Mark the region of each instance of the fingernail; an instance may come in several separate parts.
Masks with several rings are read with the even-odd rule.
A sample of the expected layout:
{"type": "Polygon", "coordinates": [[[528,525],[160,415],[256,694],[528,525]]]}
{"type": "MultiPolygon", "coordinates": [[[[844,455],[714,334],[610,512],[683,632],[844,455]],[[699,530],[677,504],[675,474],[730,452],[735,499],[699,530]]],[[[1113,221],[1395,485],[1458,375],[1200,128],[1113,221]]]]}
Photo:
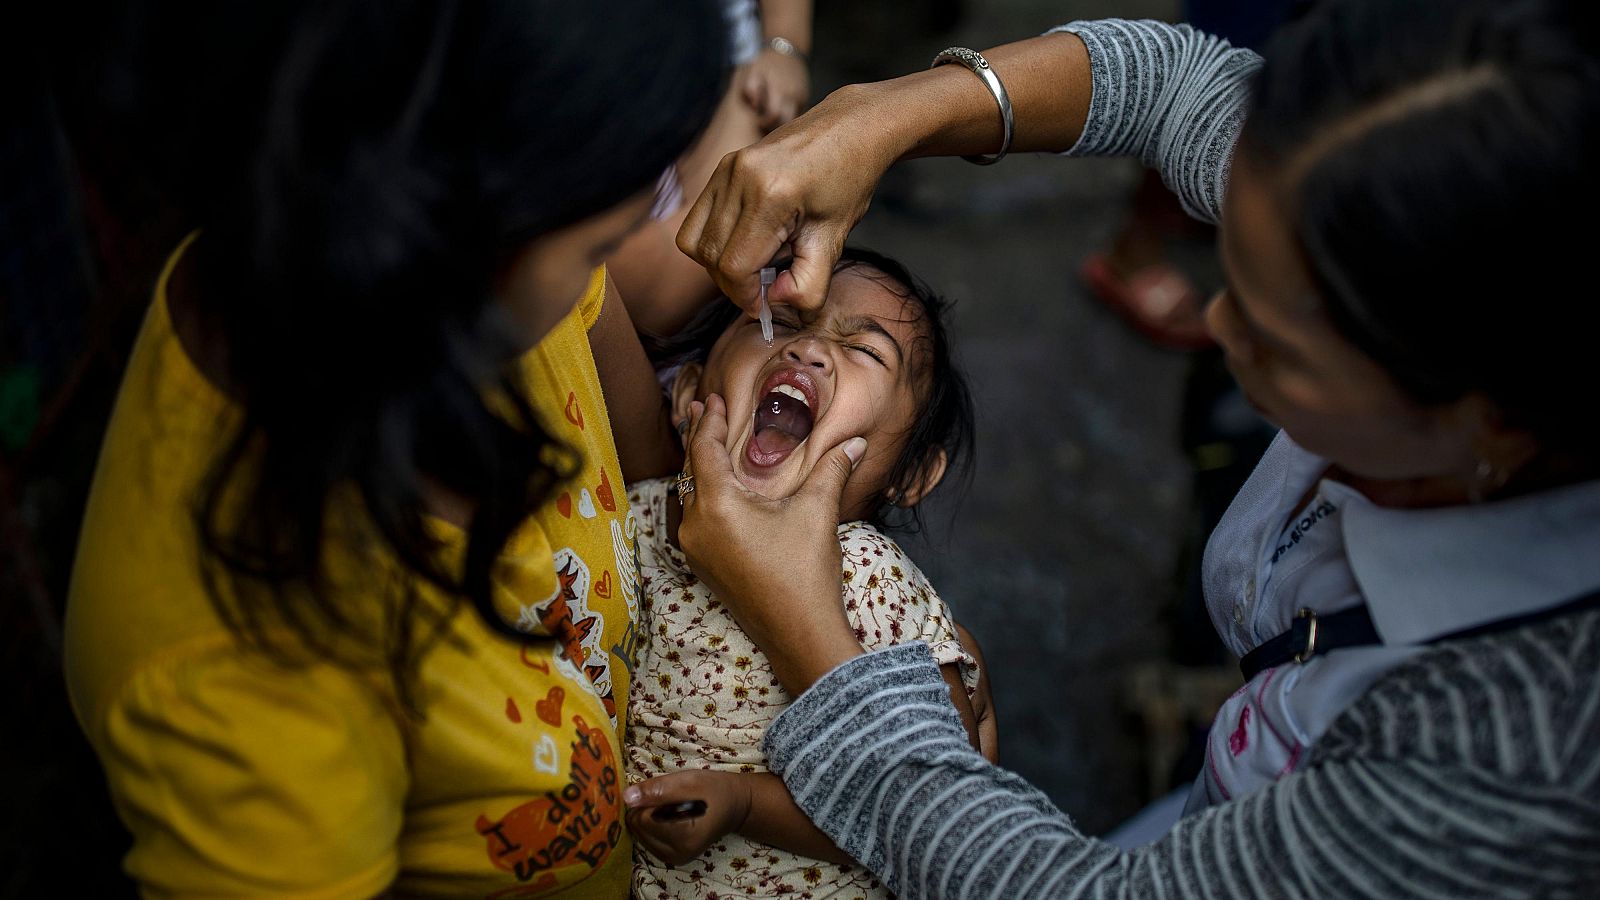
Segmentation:
{"type": "Polygon", "coordinates": [[[636,786],[629,786],[623,791],[622,795],[625,805],[631,806],[635,806],[643,799],[642,790],[636,786]]]}
{"type": "Polygon", "coordinates": [[[846,442],[843,449],[853,465],[857,464],[864,454],[867,446],[867,441],[861,437],[855,437],[846,442]]]}

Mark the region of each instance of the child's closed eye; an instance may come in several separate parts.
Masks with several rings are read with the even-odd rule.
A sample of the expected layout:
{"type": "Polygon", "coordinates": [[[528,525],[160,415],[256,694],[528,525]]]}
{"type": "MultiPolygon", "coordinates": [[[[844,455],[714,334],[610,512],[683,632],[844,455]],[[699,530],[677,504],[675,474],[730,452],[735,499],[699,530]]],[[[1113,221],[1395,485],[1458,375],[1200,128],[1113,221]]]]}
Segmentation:
{"type": "Polygon", "coordinates": [[[849,344],[846,348],[863,353],[869,356],[881,365],[887,367],[887,363],[884,354],[876,348],[865,344],[849,344]]]}

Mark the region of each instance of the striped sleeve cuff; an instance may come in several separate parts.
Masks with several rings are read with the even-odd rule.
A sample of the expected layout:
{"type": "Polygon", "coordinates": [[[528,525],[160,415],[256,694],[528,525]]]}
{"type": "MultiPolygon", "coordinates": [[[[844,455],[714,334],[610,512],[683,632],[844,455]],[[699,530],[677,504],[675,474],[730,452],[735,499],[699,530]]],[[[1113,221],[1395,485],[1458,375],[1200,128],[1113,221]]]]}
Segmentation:
{"type": "Polygon", "coordinates": [[[1077,21],[1050,30],[1075,34],[1084,42],[1090,58],[1092,89],[1090,109],[1079,142],[1065,154],[1071,156],[1134,156],[1158,171],[1192,216],[1212,223],[1219,222],[1234,144],[1244,123],[1250,82],[1262,61],[1253,51],[1231,47],[1226,41],[1187,26],[1148,21],[1111,20],[1077,21]]]}
{"type": "Polygon", "coordinates": [[[911,642],[859,657],[832,671],[785,711],[768,731],[765,744],[770,768],[782,776],[799,806],[836,844],[880,877],[897,895],[957,895],[983,882],[990,888],[1036,877],[1049,854],[1007,852],[1017,844],[1055,845],[1074,836],[1066,818],[1020,777],[994,767],[970,746],[967,734],[949,700],[949,689],[925,645],[911,642]]]}
{"type": "Polygon", "coordinates": [[[783,776],[792,772],[800,780],[841,742],[880,732],[897,713],[916,708],[918,719],[929,718],[929,727],[946,733],[966,747],[967,734],[948,698],[948,688],[925,642],[909,642],[855,657],[832,670],[783,711],[768,730],[763,742],[770,770],[783,776]]]}

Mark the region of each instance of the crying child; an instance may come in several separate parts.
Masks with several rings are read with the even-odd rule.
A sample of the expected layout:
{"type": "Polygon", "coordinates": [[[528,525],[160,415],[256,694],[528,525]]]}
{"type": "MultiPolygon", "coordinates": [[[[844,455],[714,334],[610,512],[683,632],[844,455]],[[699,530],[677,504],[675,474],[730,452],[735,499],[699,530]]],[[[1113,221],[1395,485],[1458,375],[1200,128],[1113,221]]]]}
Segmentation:
{"type": "MultiPolygon", "coordinates": [[[[733,473],[747,488],[770,498],[792,497],[827,451],[853,435],[866,437],[868,448],[844,489],[838,535],[843,556],[842,599],[858,639],[868,651],[910,641],[926,641],[944,669],[954,702],[977,747],[980,712],[973,707],[980,662],[962,641],[949,610],[913,561],[879,528],[897,512],[915,515],[916,506],[964,459],[972,438],[972,406],[945,335],[946,303],[894,261],[867,251],[846,247],[824,304],[809,322],[782,305],[772,307],[774,341],[764,341],[759,324],[724,299],[674,342],[689,354],[669,386],[673,421],[688,422],[690,403],[716,393],[726,400],[733,473]]],[[[631,809],[628,822],[637,842],[633,896],[649,898],[751,895],[890,896],[887,890],[811,825],[765,762],[760,739],[790,700],[763,656],[707,587],[695,577],[675,542],[680,510],[670,478],[633,483],[629,498],[637,523],[643,595],[640,624],[645,636],[629,700],[626,758],[630,783],[663,778],[656,806],[631,809]]],[[[783,549],[775,546],[773,564],[783,566],[783,549]]]]}

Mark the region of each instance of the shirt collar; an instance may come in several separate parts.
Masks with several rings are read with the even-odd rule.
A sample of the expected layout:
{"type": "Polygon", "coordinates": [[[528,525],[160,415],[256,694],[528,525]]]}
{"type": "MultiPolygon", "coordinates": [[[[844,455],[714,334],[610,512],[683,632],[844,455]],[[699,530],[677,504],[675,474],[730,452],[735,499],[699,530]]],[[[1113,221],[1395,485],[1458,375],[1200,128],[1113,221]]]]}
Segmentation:
{"type": "Polygon", "coordinates": [[[1348,560],[1380,636],[1387,645],[1417,643],[1504,618],[1539,612],[1600,588],[1600,479],[1494,502],[1429,509],[1396,509],[1377,506],[1357,491],[1336,481],[1322,480],[1321,490],[1341,508],[1340,519],[1348,560]]]}

